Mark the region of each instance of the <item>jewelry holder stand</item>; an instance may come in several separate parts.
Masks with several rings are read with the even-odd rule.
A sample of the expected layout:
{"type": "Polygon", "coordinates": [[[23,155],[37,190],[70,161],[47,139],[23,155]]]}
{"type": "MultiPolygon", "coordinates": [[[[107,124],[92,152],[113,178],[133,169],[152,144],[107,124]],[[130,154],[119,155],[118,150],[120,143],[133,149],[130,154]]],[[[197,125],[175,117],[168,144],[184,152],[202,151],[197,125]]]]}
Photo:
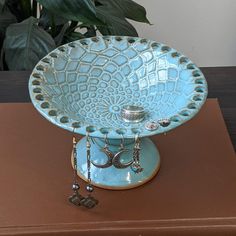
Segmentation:
{"type": "MultiPolygon", "coordinates": [[[[163,44],[141,38],[118,36],[105,36],[79,40],[59,47],[50,53],[37,64],[31,75],[29,82],[29,88],[31,99],[36,109],[47,119],[54,124],[77,134],[86,135],[90,138],[91,174],[91,183],[96,186],[108,189],[129,189],[140,185],[151,179],[158,171],[160,167],[160,156],[157,148],[148,137],[154,135],[168,132],[194,117],[205,102],[207,95],[207,84],[204,76],[197,66],[186,57],[175,50],[163,44]],[[122,109],[126,106],[130,107],[135,106],[143,109],[145,116],[138,122],[128,122],[124,119],[122,109]]],[[[86,181],[88,175],[86,138],[82,138],[76,145],[77,174],[86,181]]]]}
{"type": "MultiPolygon", "coordinates": [[[[126,189],[135,187],[143,184],[155,176],[159,169],[160,165],[160,158],[159,153],[156,147],[153,143],[149,138],[142,138],[141,143],[141,151],[140,156],[145,157],[140,159],[140,164],[143,169],[143,171],[139,173],[135,173],[131,168],[134,144],[134,140],[125,139],[124,146],[128,150],[121,154],[122,155],[117,156],[117,160],[123,164],[119,165],[119,163],[114,164],[110,163],[108,157],[101,151],[104,144],[103,140],[95,138],[96,142],[91,144],[91,158],[93,163],[98,164],[105,167],[102,168],[91,165],[91,177],[93,185],[104,188],[109,189],[126,189]],[[149,152],[145,152],[146,149],[149,152]],[[107,167],[104,166],[107,164],[107,167]]],[[[87,177],[86,154],[86,139],[84,138],[77,144],[78,156],[78,175],[86,181],[87,177]]],[[[120,140],[109,140],[109,150],[113,153],[119,153],[120,140]]]]}

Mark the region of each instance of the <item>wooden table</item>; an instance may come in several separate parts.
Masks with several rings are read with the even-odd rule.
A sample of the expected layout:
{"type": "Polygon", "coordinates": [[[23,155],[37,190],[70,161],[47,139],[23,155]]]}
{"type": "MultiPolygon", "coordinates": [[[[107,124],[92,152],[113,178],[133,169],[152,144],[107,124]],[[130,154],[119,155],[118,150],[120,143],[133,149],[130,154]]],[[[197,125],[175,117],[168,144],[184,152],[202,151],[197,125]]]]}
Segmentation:
{"type": "MultiPolygon", "coordinates": [[[[207,79],[209,87],[209,98],[218,98],[223,115],[231,138],[233,144],[236,151],[236,67],[204,67],[206,68],[201,68],[207,79]]],[[[30,102],[28,91],[28,80],[30,72],[26,71],[22,71],[18,72],[10,71],[12,72],[0,72],[0,102],[30,102]]]]}
{"type": "MultiPolygon", "coordinates": [[[[30,103],[0,103],[0,184],[1,188],[0,201],[0,236],[54,236],[142,236],[213,236],[236,235],[236,163],[235,152],[229,138],[218,103],[216,99],[208,99],[197,116],[166,135],[156,135],[151,138],[157,146],[161,156],[161,167],[159,173],[148,183],[132,190],[114,191],[95,188],[93,196],[100,200],[96,208],[89,210],[78,208],[69,203],[68,197],[71,193],[71,186],[73,175],[70,161],[72,133],[55,126],[42,117],[38,113],[30,103]]],[[[81,186],[80,193],[85,195],[85,181],[79,180],[81,186]]]]}

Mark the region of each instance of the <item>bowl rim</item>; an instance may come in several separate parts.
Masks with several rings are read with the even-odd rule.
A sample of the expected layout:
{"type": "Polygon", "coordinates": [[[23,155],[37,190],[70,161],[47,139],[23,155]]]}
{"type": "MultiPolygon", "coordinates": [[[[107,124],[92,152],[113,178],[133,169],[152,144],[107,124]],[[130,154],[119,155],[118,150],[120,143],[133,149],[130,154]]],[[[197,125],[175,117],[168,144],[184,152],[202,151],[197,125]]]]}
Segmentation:
{"type": "Polygon", "coordinates": [[[124,36],[112,35],[114,36],[98,36],[90,38],[78,40],[60,46],[52,51],[44,57],[37,63],[30,76],[28,87],[31,101],[38,112],[50,122],[59,127],[80,135],[86,135],[87,132],[92,137],[103,138],[105,134],[110,139],[120,139],[123,137],[127,139],[131,139],[138,135],[141,137],[145,137],[168,132],[169,131],[179,126],[192,119],[200,110],[207,98],[208,90],[207,82],[201,70],[189,59],[181,53],[174,49],[162,43],[156,42],[156,41],[138,37],[124,36]],[[128,128],[122,127],[118,129],[114,129],[111,127],[98,127],[92,124],[80,122],[77,120],[69,118],[65,112],[61,111],[50,105],[48,100],[45,101],[40,92],[34,93],[35,89],[40,87],[40,80],[42,79],[39,66],[48,62],[47,61],[48,57],[54,57],[60,48],[64,48],[72,46],[74,44],[85,42],[85,40],[101,39],[105,40],[109,39],[111,43],[113,39],[118,37],[126,40],[133,39],[135,42],[140,41],[148,42],[158,46],[158,51],[162,48],[168,50],[168,53],[172,53],[174,58],[175,55],[181,60],[187,60],[186,66],[186,70],[191,70],[191,74],[193,77],[197,74],[195,81],[200,77],[202,82],[201,84],[196,84],[195,90],[196,92],[192,98],[192,102],[197,106],[196,109],[188,108],[191,103],[186,101],[186,108],[172,117],[170,117],[171,123],[169,126],[165,127],[160,126],[157,130],[145,130],[145,132],[135,126],[128,128]],[[178,122],[177,117],[181,118],[178,122]],[[36,82],[39,81],[39,84],[36,82]]]}

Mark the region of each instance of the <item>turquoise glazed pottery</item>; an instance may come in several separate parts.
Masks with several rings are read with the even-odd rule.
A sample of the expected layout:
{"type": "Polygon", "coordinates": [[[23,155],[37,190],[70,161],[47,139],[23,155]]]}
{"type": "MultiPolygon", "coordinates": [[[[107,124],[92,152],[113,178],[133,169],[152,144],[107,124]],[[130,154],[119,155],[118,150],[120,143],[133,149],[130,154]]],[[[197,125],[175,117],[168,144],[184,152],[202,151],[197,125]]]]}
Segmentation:
{"type": "MultiPolygon", "coordinates": [[[[194,117],[205,102],[207,95],[207,83],[200,69],[187,58],[180,53],[166,45],[142,38],[119,36],[105,36],[79,40],[59,47],[42,59],[35,67],[30,77],[29,84],[30,97],[36,109],[47,119],[54,124],[69,131],[84,135],[88,133],[92,140],[91,145],[91,178],[94,185],[109,189],[126,189],[138,186],[148,181],[157,173],[160,166],[160,156],[156,147],[148,137],[170,131],[194,117]],[[122,110],[124,106],[142,108],[145,115],[139,122],[126,122],[122,116],[122,110]],[[136,174],[129,164],[132,162],[135,136],[141,138],[140,164],[144,171],[136,174]],[[108,142],[112,158],[102,150],[108,142]],[[124,144],[125,150],[119,152],[122,143],[124,144]]],[[[84,137],[77,145],[77,172],[80,177],[85,180],[87,175],[86,141],[84,137]]]]}

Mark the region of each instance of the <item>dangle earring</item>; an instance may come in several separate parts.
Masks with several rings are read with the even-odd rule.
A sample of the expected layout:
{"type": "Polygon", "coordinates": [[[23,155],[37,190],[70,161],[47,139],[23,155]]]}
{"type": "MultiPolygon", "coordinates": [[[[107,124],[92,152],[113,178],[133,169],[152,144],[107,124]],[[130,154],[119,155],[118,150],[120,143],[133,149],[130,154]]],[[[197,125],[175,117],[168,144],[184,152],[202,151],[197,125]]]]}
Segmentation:
{"type": "MultiPolygon", "coordinates": [[[[80,186],[77,180],[77,152],[76,148],[77,140],[74,134],[73,136],[73,147],[72,151],[73,165],[73,173],[74,171],[73,180],[72,188],[73,192],[73,195],[70,196],[68,201],[77,206],[81,206],[82,205],[81,202],[84,198],[79,192],[80,186]]],[[[74,133],[74,129],[73,132],[74,133]]]]}
{"type": "Polygon", "coordinates": [[[90,193],[83,199],[81,200],[81,204],[87,208],[91,209],[91,208],[95,207],[98,203],[98,200],[94,198],[91,194],[93,191],[94,190],[92,185],[91,182],[91,150],[90,152],[91,145],[90,140],[89,133],[87,130],[86,135],[86,146],[87,164],[87,177],[88,181],[86,186],[86,190],[90,193]]]}
{"type": "Polygon", "coordinates": [[[134,147],[133,152],[133,162],[131,166],[131,168],[135,173],[139,173],[143,171],[143,169],[140,164],[140,153],[141,147],[140,145],[141,141],[138,134],[136,134],[135,139],[134,147]]]}
{"type": "MultiPolygon", "coordinates": [[[[101,151],[106,154],[107,158],[107,162],[104,164],[97,164],[93,162],[92,163],[95,167],[100,168],[106,168],[112,166],[112,162],[114,155],[109,149],[109,144],[107,136],[107,134],[105,134],[104,140],[105,144],[104,147],[101,147],[101,151]]],[[[94,140],[95,142],[95,139],[94,140]]]]}
{"type": "Polygon", "coordinates": [[[133,161],[133,160],[130,161],[125,163],[121,162],[121,155],[125,152],[129,151],[130,150],[126,149],[124,144],[125,142],[123,134],[122,133],[122,138],[120,144],[119,151],[115,154],[113,159],[112,162],[113,166],[119,169],[123,169],[128,167],[132,165],[133,161]]]}

